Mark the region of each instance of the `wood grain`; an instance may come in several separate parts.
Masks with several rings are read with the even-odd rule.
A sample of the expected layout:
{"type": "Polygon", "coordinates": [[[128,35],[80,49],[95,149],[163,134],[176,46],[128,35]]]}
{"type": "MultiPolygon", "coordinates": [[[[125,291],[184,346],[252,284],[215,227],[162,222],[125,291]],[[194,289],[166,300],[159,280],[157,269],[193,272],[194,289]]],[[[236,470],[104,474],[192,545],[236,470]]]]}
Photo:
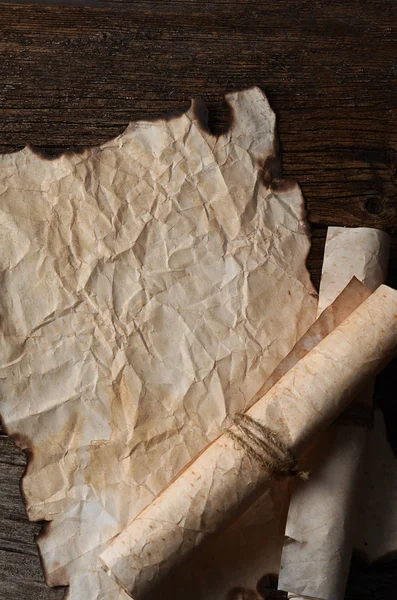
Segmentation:
{"type": "MultiPolygon", "coordinates": [[[[121,133],[129,121],[186,107],[192,97],[202,97],[210,106],[210,126],[215,133],[227,128],[228,114],[222,102],[223,93],[257,84],[265,90],[278,118],[284,177],[298,179],[305,195],[314,242],[308,261],[314,283],[318,284],[327,225],[366,226],[383,228],[394,235],[389,282],[397,288],[397,6],[393,0],[305,0],[246,0],[94,1],[74,0],[74,6],[61,6],[59,1],[46,0],[46,4],[0,3],[0,152],[9,152],[29,144],[56,156],[70,146],[96,145],[121,133]]],[[[62,598],[63,592],[45,586],[33,537],[40,527],[27,521],[19,493],[19,480],[24,468],[24,460],[4,434],[0,439],[0,600],[52,600],[62,598]]],[[[369,570],[360,560],[354,562],[347,598],[390,598],[397,585],[396,564],[392,561],[369,570]]]]}

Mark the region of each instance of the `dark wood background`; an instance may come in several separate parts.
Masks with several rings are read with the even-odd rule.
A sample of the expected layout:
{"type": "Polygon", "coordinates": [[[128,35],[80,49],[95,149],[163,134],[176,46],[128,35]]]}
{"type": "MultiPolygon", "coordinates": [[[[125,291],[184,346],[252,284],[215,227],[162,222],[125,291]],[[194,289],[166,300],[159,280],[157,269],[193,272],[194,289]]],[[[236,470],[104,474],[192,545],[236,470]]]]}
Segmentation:
{"type": "MultiPolygon", "coordinates": [[[[318,284],[327,225],[380,227],[393,234],[389,283],[397,287],[397,3],[393,0],[191,0],[83,1],[64,2],[47,0],[41,4],[0,2],[0,152],[10,152],[29,143],[53,156],[72,146],[96,145],[121,133],[129,121],[186,107],[192,97],[200,96],[209,104],[211,128],[216,132],[227,126],[228,114],[221,100],[224,93],[257,84],[264,89],[278,118],[284,177],[297,179],[302,186],[312,230],[313,246],[308,262],[314,283],[318,284]]],[[[27,521],[17,486],[26,461],[5,435],[0,435],[0,600],[51,600],[63,598],[63,590],[45,588],[34,538],[40,526],[27,521]]],[[[397,561],[392,558],[370,566],[357,556],[353,562],[347,598],[394,600],[397,587],[397,561]]]]}

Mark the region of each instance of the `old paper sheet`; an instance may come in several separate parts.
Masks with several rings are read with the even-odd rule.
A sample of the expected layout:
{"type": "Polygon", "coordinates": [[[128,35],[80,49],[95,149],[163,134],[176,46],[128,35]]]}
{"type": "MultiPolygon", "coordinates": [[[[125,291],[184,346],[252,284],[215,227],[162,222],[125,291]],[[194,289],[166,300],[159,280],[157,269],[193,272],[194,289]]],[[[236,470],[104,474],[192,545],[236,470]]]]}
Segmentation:
{"type": "MultiPolygon", "coordinates": [[[[125,531],[102,553],[101,558],[116,578],[133,596],[139,600],[164,578],[174,566],[208,535],[232,518],[237,509],[269,485],[269,475],[228,434],[223,434],[211,444],[145,509],[136,517],[125,531]]],[[[270,427],[284,444],[289,447],[295,456],[299,455],[319,430],[326,427],[348,404],[370,377],[374,375],[397,350],[397,292],[384,285],[370,296],[346,319],[322,340],[278,381],[269,391],[248,410],[247,414],[261,425],[270,427]]]]}
{"type": "MultiPolygon", "coordinates": [[[[282,553],[279,588],[293,593],[292,597],[313,598],[325,600],[343,600],[352,549],[359,488],[364,450],[368,436],[368,422],[360,419],[360,413],[369,415],[372,398],[372,385],[357,398],[355,417],[335,422],[326,435],[321,436],[307,457],[305,464],[312,472],[311,480],[303,486],[297,481],[291,498],[286,529],[287,539],[282,553]]],[[[382,231],[366,228],[355,229],[330,227],[327,234],[319,298],[319,314],[331,303],[353,274],[372,290],[376,289],[386,278],[390,237],[382,231]]]]}
{"type": "Polygon", "coordinates": [[[316,297],[305,266],[309,245],[301,193],[297,184],[275,180],[275,117],[261,91],[255,88],[226,97],[234,116],[230,131],[218,137],[210,135],[203,124],[203,106],[195,101],[187,112],[173,119],[132,123],[121,136],[97,148],[47,161],[28,149],[0,157],[1,364],[0,373],[1,412],[8,433],[31,456],[22,487],[30,519],[51,521],[38,541],[49,585],[70,585],[70,600],[121,600],[128,596],[100,567],[99,554],[202,448],[219,434],[230,416],[246,407],[265,380],[315,319],[316,297]]]}

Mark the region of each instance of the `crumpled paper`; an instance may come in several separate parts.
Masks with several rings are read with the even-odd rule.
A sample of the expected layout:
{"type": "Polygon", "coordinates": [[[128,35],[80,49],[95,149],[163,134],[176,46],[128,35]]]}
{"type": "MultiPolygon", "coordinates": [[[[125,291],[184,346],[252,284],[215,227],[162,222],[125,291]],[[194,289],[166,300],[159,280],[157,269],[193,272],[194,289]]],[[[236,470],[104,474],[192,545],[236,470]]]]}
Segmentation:
{"type": "Polygon", "coordinates": [[[121,600],[129,596],[102,569],[98,557],[108,544],[205,445],[217,436],[231,415],[245,408],[263,383],[315,318],[316,298],[305,264],[309,243],[301,193],[297,184],[275,180],[275,118],[262,92],[256,88],[226,96],[234,117],[229,132],[216,138],[205,129],[202,103],[194,101],[187,112],[175,118],[132,123],[121,136],[99,147],[45,161],[29,148],[0,158],[0,196],[1,346],[0,389],[1,411],[5,426],[17,445],[29,453],[29,462],[22,486],[29,519],[50,521],[38,542],[48,585],[69,585],[69,600],[121,600]]]}
{"type": "MultiPolygon", "coordinates": [[[[360,419],[360,415],[371,413],[373,382],[368,384],[355,401],[355,414],[334,423],[326,434],[322,434],[306,458],[306,465],[312,472],[312,479],[304,486],[297,482],[290,503],[286,528],[286,541],[282,552],[279,588],[293,593],[292,597],[311,598],[326,600],[343,600],[353,545],[364,456],[370,422],[360,419]]],[[[330,227],[327,234],[321,280],[318,314],[331,304],[353,275],[374,291],[386,278],[390,239],[386,233],[375,229],[330,227]]],[[[360,525],[360,531],[367,528],[364,520],[360,525]]],[[[382,463],[376,461],[378,470],[382,463]]]]}

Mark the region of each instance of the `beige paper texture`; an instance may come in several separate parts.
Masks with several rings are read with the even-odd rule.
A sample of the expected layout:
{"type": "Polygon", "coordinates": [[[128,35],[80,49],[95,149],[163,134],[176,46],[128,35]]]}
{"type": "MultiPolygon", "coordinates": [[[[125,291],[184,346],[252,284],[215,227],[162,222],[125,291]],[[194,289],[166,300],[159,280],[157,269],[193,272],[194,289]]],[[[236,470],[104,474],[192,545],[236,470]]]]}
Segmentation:
{"type": "MultiPolygon", "coordinates": [[[[368,436],[368,427],[342,419],[341,423],[337,422],[316,443],[306,460],[312,474],[311,480],[303,486],[297,481],[291,498],[286,527],[287,539],[282,552],[279,588],[294,593],[292,597],[313,598],[325,600],[343,600],[350,563],[354,534],[354,529],[363,456],[368,436]]],[[[355,276],[374,291],[386,277],[390,238],[382,231],[366,228],[348,228],[330,227],[327,234],[319,298],[319,314],[327,307],[346,284],[350,277],[355,276]]],[[[358,405],[356,418],[372,404],[372,385],[356,399],[358,405]]]]}
{"type": "Polygon", "coordinates": [[[202,123],[203,106],[195,101],[187,112],[175,118],[132,123],[121,136],[99,147],[45,161],[29,149],[0,157],[0,216],[1,328],[0,409],[7,430],[31,458],[22,484],[29,519],[51,521],[38,541],[49,585],[70,585],[69,600],[120,600],[127,595],[102,569],[98,558],[111,539],[119,533],[201,449],[218,435],[231,415],[246,408],[261,385],[315,319],[316,297],[305,266],[309,245],[302,197],[298,185],[273,179],[275,159],[275,117],[261,91],[255,88],[227,96],[233,117],[230,131],[218,137],[210,135],[202,123]]]}
{"type": "MultiPolygon", "coordinates": [[[[171,567],[177,563],[208,535],[232,518],[237,509],[269,485],[268,475],[225,433],[207,447],[129,526],[102,554],[101,558],[116,578],[133,596],[139,600],[168,573],[171,567]]],[[[396,351],[397,337],[397,291],[382,285],[348,317],[283,376],[267,393],[248,410],[248,414],[261,424],[270,427],[291,450],[295,455],[299,455],[319,430],[325,428],[345,408],[368,378],[374,375],[396,351]]]]}

